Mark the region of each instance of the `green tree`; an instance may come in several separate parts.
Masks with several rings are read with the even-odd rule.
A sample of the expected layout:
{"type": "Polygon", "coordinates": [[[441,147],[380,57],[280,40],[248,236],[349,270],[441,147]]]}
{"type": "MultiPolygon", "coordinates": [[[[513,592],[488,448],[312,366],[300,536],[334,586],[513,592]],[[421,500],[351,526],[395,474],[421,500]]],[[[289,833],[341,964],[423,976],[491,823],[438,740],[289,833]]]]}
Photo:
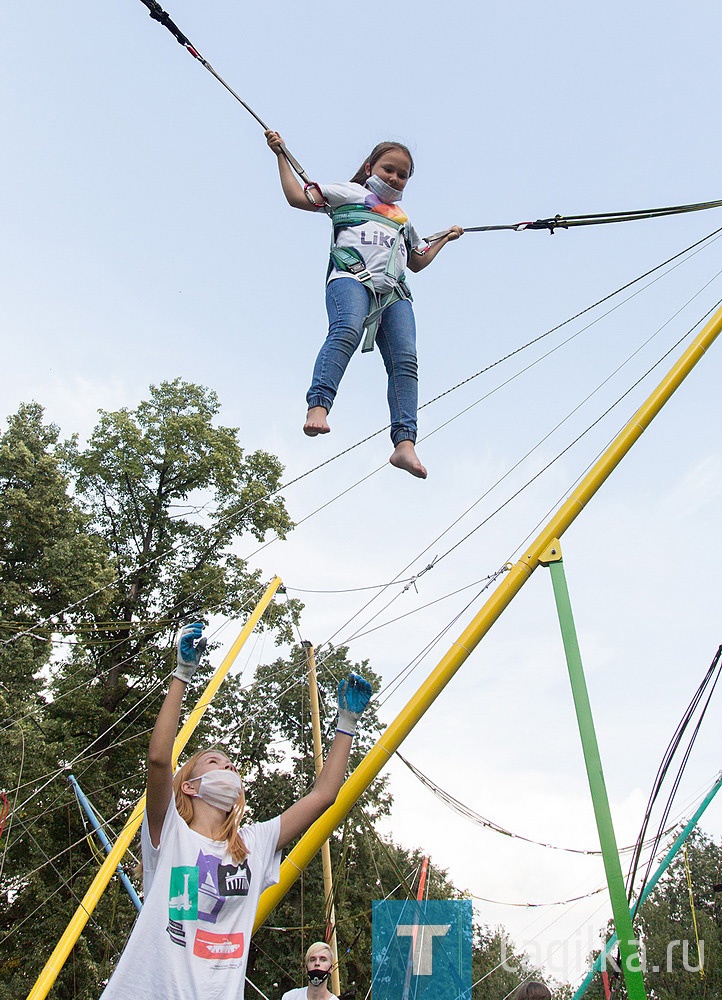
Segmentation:
{"type": "MultiPolygon", "coordinates": [[[[655,1000],[719,1000],[722,996],[722,917],[719,895],[722,878],[722,847],[700,831],[694,831],[687,843],[687,852],[680,852],[639,912],[634,931],[640,939],[645,983],[648,995],[655,1000]],[[695,931],[688,881],[688,872],[692,887],[697,930],[695,931]],[[699,972],[700,956],[697,947],[697,936],[701,943],[704,977],[699,972]]],[[[586,994],[592,1000],[602,1000],[604,993],[599,976],[586,994]]],[[[626,991],[621,981],[616,996],[626,998],[626,991]]]]}
{"type": "MultiPolygon", "coordinates": [[[[98,868],[98,859],[61,766],[68,762],[97,810],[116,830],[144,787],[147,741],[170,673],[173,635],[179,623],[210,614],[241,620],[260,595],[264,583],[235,551],[239,542],[285,536],[293,525],[277,492],[282,467],[271,454],[243,451],[236,430],[217,425],[218,401],[208,389],[176,380],[150,389],[149,399],[133,410],[103,413],[85,448],[75,440],[61,448],[55,428],[43,426],[40,407],[24,407],[10,420],[0,453],[0,516],[5,544],[0,571],[0,596],[5,636],[6,672],[0,678],[4,720],[0,727],[6,791],[18,790],[18,804],[1,845],[0,890],[4,931],[0,931],[0,1000],[25,997],[98,868]]],[[[305,651],[295,646],[289,656],[259,668],[251,689],[229,676],[186,751],[219,740],[243,766],[249,790],[249,820],[274,816],[304,793],[314,780],[305,651]]],[[[371,786],[331,839],[342,984],[364,996],[371,983],[371,901],[414,897],[422,853],[378,836],[374,824],[393,807],[382,775],[371,786]]],[[[322,864],[317,856],[253,940],[248,975],[272,999],[302,980],[301,958],[309,943],[325,936],[322,864]]],[[[56,982],[53,1000],[95,1000],[121,952],[136,913],[116,878],[112,880],[56,982]]],[[[324,742],[327,748],[335,723],[337,682],[354,668],[379,685],[367,663],[352,664],[345,648],[326,650],[318,659],[324,742]]],[[[494,969],[474,993],[481,999],[507,984],[498,968],[505,932],[476,928],[474,978],[494,969]]],[[[299,605],[278,601],[263,620],[279,642],[290,642],[299,605]]],[[[373,701],[355,742],[351,765],[356,766],[381,729],[373,701]]],[[[460,895],[443,871],[431,863],[429,897],[454,899],[460,895]]],[[[210,674],[213,649],[194,681],[188,704],[210,674]]]]}
{"type": "MultiPolygon", "coordinates": [[[[56,748],[49,744],[46,727],[48,684],[53,651],[68,648],[57,644],[104,609],[103,589],[113,578],[102,539],[92,529],[89,518],[73,495],[69,478],[63,467],[58,428],[43,422],[43,409],[36,403],[24,405],[9,420],[0,441],[0,719],[0,755],[3,762],[1,782],[11,808],[0,844],[0,896],[3,914],[12,919],[16,937],[0,943],[0,995],[9,997],[22,995],[9,982],[24,984],[28,943],[42,924],[42,915],[36,908],[38,901],[51,897],[52,888],[73,874],[63,862],[47,864],[44,875],[31,874],[38,864],[55,854],[55,830],[49,833],[50,802],[55,790],[43,787],[44,776],[57,770],[56,748]],[[23,805],[31,788],[41,788],[32,805],[23,805]],[[45,821],[37,828],[34,820],[44,813],[45,821]]],[[[2,938],[11,924],[2,919],[2,938]]]]}
{"type": "Polygon", "coordinates": [[[89,609],[71,609],[74,604],[112,579],[102,540],[89,528],[89,519],[69,491],[69,480],[61,465],[63,450],[58,444],[59,428],[43,423],[43,409],[36,403],[21,406],[17,414],[11,416],[0,441],[0,674],[13,711],[35,706],[45,684],[39,673],[51,658],[53,630],[74,625],[85,616],[100,609],[102,601],[94,601],[89,609]]]}
{"type": "MultiPolygon", "coordinates": [[[[170,668],[173,633],[182,621],[211,614],[243,619],[264,590],[260,571],[251,571],[233,549],[240,542],[284,535],[293,527],[277,491],[283,467],[266,452],[244,452],[235,429],[217,425],[218,399],[204,387],[176,380],[150,389],[149,398],[133,411],[104,412],[86,447],[74,440],[61,448],[55,428],[43,426],[40,406],[23,407],[10,421],[3,440],[0,509],[4,543],[0,588],[6,633],[4,687],[3,754],[17,764],[3,776],[8,791],[21,785],[3,856],[0,890],[11,934],[0,940],[0,997],[18,997],[28,990],[98,867],[60,765],[69,761],[100,815],[119,818],[143,790],[146,744],[170,668]]],[[[60,977],[54,993],[57,997],[95,996],[135,914],[124,894],[106,893],[60,977]]],[[[288,600],[271,606],[263,622],[281,642],[288,638],[299,607],[288,600]]],[[[198,740],[215,730],[234,691],[224,690],[199,731],[198,740]]]]}

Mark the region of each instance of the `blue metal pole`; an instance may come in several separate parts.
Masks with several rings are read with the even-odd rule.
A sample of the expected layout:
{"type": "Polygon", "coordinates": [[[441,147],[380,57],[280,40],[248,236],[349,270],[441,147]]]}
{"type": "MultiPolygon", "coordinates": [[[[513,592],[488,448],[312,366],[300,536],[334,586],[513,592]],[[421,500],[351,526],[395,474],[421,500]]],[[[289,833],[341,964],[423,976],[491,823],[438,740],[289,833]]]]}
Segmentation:
{"type": "MultiPolygon", "coordinates": [[[[68,780],[74,790],[80,804],[90,821],[94,830],[106,852],[110,853],[112,847],[101,826],[87,798],[84,794],[73,774],[69,774],[68,780]]],[[[142,908],[142,903],[121,865],[119,863],[117,870],[120,879],[134,905],[139,912],[142,908]]]]}
{"type": "MultiPolygon", "coordinates": [[[[722,786],[722,775],[721,773],[713,787],[704,799],[691,819],[676,838],[668,852],[645,887],[639,899],[639,908],[645,902],[698,822],[704,812],[722,786]]],[[[617,937],[615,933],[605,945],[600,954],[593,964],[588,974],[574,994],[572,1000],[580,1000],[592,983],[594,977],[601,969],[606,958],[617,942],[617,937]]],[[[630,916],[634,913],[634,906],[630,910],[630,916]]]]}

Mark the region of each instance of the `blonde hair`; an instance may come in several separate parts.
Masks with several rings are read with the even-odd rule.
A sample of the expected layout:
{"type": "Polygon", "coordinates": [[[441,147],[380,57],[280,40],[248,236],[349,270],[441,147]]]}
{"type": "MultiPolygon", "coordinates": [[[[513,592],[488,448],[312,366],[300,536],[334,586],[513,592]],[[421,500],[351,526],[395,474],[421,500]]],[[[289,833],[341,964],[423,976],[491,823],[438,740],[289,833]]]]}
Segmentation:
{"type": "Polygon", "coordinates": [[[547,986],[542,983],[534,981],[529,981],[519,987],[513,996],[513,1000],[551,1000],[551,993],[547,986]]]}
{"type": "MultiPolygon", "coordinates": [[[[238,831],[245,808],[245,794],[243,788],[233,807],[228,813],[220,831],[222,840],[225,840],[234,863],[239,864],[248,856],[248,851],[238,831]]],[[[183,820],[189,825],[193,818],[193,797],[182,790],[183,783],[193,777],[195,766],[200,758],[214,748],[206,748],[191,756],[176,773],[173,778],[173,786],[177,811],[183,820]]]]}
{"type": "Polygon", "coordinates": [[[328,954],[332,963],[335,963],[335,957],[331,947],[327,942],[319,941],[310,945],[306,952],[304,960],[304,967],[308,965],[309,960],[314,953],[320,949],[325,950],[328,954]]]}

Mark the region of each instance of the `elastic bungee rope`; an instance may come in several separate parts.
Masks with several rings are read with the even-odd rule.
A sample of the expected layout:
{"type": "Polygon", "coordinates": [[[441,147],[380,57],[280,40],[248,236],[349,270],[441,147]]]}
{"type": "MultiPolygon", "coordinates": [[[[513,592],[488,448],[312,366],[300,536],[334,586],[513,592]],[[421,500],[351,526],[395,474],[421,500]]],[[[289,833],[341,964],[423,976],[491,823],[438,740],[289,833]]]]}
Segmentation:
{"type": "MultiPolygon", "coordinates": [[[[686,205],[618,212],[563,216],[559,214],[552,217],[511,224],[464,227],[464,233],[478,232],[544,230],[553,235],[556,229],[567,229],[575,227],[644,220],[722,207],[722,199],[686,205]]],[[[150,17],[168,29],[180,44],[231,94],[266,132],[271,128],[216,71],[178,27],[156,0],[140,0],[148,8],[150,17]]],[[[282,152],[292,168],[306,185],[315,186],[313,182],[301,165],[283,143],[282,152]]],[[[446,229],[425,238],[425,243],[432,243],[447,235],[450,231],[446,229]]]]}
{"type": "MultiPolygon", "coordinates": [[[[716,200],[684,205],[630,211],[569,216],[563,216],[558,214],[553,217],[512,224],[471,227],[464,227],[464,232],[485,232],[509,230],[519,232],[529,230],[547,230],[552,236],[557,228],[566,229],[575,227],[644,220],[722,207],[722,200],[716,200]]],[[[426,238],[426,242],[434,242],[447,234],[450,230],[443,230],[426,238]]]]}
{"type": "MultiPolygon", "coordinates": [[[[167,12],[161,8],[157,0],[140,0],[148,8],[150,17],[166,27],[181,45],[209,72],[217,79],[230,94],[234,97],[265,131],[269,131],[270,127],[260,117],[216,71],[212,66],[200,53],[185,35],[172,20],[167,12]]],[[[282,152],[290,165],[306,185],[313,183],[301,165],[289,151],[286,146],[282,143],[282,152]]]]}

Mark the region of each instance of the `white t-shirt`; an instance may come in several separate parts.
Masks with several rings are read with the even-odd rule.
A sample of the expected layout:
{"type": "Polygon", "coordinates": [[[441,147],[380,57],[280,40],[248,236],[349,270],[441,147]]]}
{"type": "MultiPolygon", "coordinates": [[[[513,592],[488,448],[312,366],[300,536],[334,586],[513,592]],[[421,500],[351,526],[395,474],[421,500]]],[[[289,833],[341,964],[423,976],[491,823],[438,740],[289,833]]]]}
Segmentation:
{"type": "Polygon", "coordinates": [[[249,852],[245,862],[235,865],[225,843],[212,840],[190,829],[179,815],[172,797],[164,821],[158,849],[151,844],[146,816],[141,829],[145,901],[117,967],[102,995],[102,1000],[242,1000],[249,945],[261,891],[278,881],[281,854],[275,850],[280,831],[280,817],[240,829],[241,837],[249,852]]]}
{"type": "MultiPolygon", "coordinates": [[[[378,219],[342,229],[338,234],[337,245],[343,247],[352,247],[360,252],[371,275],[374,287],[379,292],[389,291],[394,285],[393,280],[385,273],[397,234],[397,229],[384,223],[386,217],[402,225],[409,221],[398,203],[391,205],[384,203],[365,186],[351,182],[317,185],[333,210],[344,205],[362,205],[378,214],[378,219]]],[[[401,239],[398,244],[395,273],[400,276],[406,268],[408,253],[405,241],[401,239]]],[[[408,236],[413,247],[422,241],[413,228],[409,227],[408,236]]],[[[349,273],[333,268],[329,280],[341,277],[350,277],[349,273]]]]}
{"type": "MultiPolygon", "coordinates": [[[[286,992],[282,995],[282,1000],[307,1000],[308,992],[308,987],[301,988],[297,988],[286,992]]],[[[331,1000],[339,1000],[334,994],[330,994],[331,1000]]]]}

